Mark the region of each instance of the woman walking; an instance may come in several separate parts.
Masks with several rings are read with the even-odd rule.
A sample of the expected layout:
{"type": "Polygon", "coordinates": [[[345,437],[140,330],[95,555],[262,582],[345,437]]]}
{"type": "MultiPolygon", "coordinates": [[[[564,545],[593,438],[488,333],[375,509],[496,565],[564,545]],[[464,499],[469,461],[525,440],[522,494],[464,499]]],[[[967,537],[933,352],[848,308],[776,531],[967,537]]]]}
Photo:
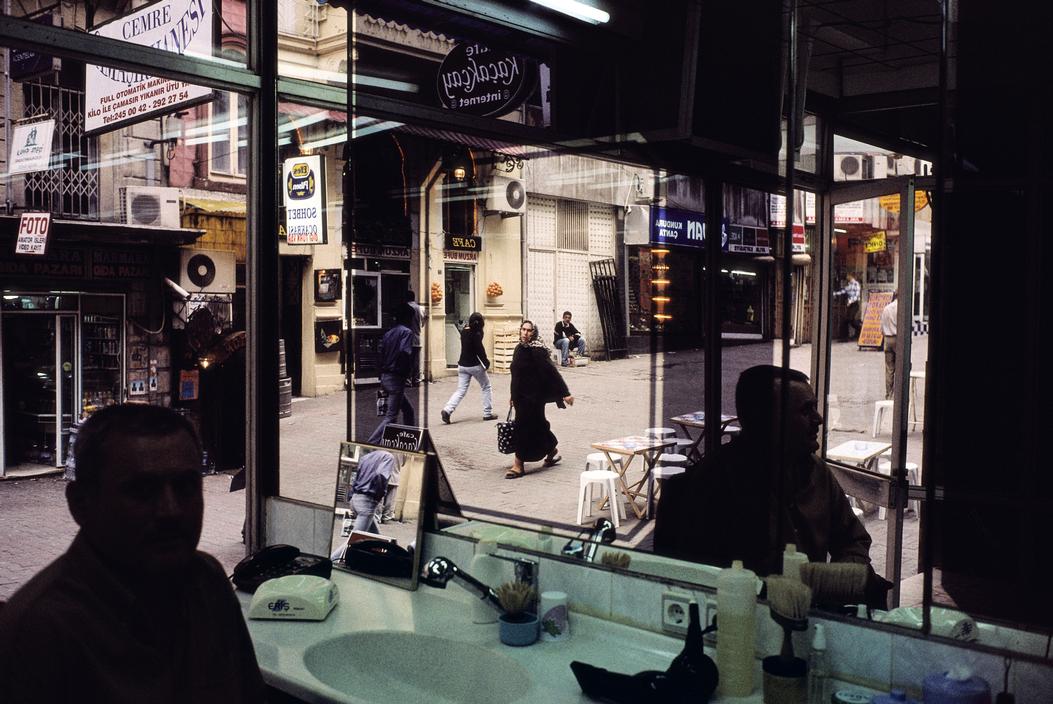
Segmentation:
{"type": "Polygon", "coordinates": [[[460,331],[461,343],[461,350],[458,362],[458,387],[448,400],[441,412],[442,421],[447,424],[451,423],[451,416],[467,392],[471,379],[475,378],[481,388],[483,396],[483,421],[495,420],[497,416],[492,413],[492,387],[486,371],[490,364],[483,345],[484,316],[474,311],[469,317],[468,324],[460,331]]]}
{"type": "Polygon", "coordinates": [[[506,473],[505,478],[512,479],[524,476],[525,472],[524,462],[544,459],[544,466],[553,466],[561,460],[557,450],[558,440],[551,430],[545,415],[545,404],[555,402],[560,409],[573,404],[574,399],[551,359],[549,350],[539,341],[537,327],[529,320],[524,320],[520,329],[520,341],[515,349],[511,366],[511,381],[510,404],[515,410],[515,431],[516,449],[513,467],[506,473]]]}

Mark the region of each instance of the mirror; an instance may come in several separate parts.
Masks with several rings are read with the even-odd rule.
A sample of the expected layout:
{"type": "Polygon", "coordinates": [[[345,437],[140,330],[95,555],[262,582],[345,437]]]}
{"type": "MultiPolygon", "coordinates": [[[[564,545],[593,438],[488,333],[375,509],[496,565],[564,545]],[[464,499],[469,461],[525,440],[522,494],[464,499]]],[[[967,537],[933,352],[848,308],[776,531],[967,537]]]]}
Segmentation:
{"type": "Polygon", "coordinates": [[[423,497],[428,465],[428,454],[348,442],[340,444],[331,546],[331,558],[336,568],[411,590],[416,588],[419,568],[419,546],[422,530],[423,497]]]}

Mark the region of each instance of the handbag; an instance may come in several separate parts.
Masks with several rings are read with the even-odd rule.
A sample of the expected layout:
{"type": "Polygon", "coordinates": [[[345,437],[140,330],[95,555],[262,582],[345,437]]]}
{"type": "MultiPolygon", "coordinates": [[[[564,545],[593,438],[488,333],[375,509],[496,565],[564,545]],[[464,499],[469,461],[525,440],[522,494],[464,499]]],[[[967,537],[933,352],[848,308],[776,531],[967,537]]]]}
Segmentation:
{"type": "Polygon", "coordinates": [[[516,452],[516,422],[512,418],[512,409],[510,408],[505,421],[497,423],[498,446],[499,452],[503,454],[510,454],[516,452]]]}

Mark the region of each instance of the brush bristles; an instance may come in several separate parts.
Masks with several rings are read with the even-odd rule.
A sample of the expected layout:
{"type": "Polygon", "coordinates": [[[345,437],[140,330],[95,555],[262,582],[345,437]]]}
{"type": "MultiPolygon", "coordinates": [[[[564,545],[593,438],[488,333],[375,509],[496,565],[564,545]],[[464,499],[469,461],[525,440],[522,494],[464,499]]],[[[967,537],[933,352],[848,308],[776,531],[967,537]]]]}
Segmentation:
{"type": "Polygon", "coordinates": [[[815,594],[816,604],[846,604],[859,603],[865,599],[865,590],[869,571],[867,565],[856,563],[810,563],[801,565],[800,574],[802,582],[809,586],[815,594]]]}
{"type": "Polygon", "coordinates": [[[785,618],[799,621],[807,619],[808,613],[812,600],[812,590],[806,585],[795,579],[779,576],[772,576],[767,578],[767,596],[771,610],[775,613],[785,618]]]}

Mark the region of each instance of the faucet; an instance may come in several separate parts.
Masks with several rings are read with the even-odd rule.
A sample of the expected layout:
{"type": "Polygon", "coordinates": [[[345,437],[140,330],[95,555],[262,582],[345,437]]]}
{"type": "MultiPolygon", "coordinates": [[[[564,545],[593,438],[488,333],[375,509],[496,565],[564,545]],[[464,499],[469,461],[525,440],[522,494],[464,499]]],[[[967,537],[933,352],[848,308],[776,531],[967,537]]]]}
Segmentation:
{"type": "Polygon", "coordinates": [[[584,531],[576,538],[570,540],[561,550],[561,555],[578,558],[586,562],[593,562],[599,545],[613,543],[616,537],[615,527],[609,519],[599,518],[585,540],[581,540],[584,531]]]}
{"type": "Polygon", "coordinates": [[[444,589],[450,580],[456,578],[466,586],[479,593],[480,597],[500,612],[504,612],[497,595],[493,589],[474,578],[459,568],[450,560],[443,556],[437,556],[424,565],[420,578],[425,584],[436,588],[444,589]]]}

